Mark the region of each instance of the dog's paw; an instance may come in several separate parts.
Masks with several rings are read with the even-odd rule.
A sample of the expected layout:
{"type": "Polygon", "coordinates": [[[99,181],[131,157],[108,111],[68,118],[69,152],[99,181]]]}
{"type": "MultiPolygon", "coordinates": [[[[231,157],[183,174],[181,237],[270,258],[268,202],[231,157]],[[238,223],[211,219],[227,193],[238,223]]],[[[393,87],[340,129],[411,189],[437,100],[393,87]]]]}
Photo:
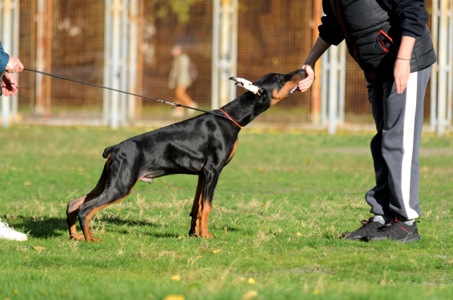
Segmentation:
{"type": "Polygon", "coordinates": [[[72,235],[71,234],[70,239],[77,241],[84,241],[85,239],[84,235],[82,234],[74,234],[76,235],[72,235]]]}
{"type": "Polygon", "coordinates": [[[85,240],[88,242],[101,242],[101,239],[92,237],[89,238],[85,240]]]}
{"type": "Polygon", "coordinates": [[[214,239],[215,237],[214,235],[208,232],[206,233],[201,233],[199,236],[199,237],[204,238],[210,239],[214,239]]]}

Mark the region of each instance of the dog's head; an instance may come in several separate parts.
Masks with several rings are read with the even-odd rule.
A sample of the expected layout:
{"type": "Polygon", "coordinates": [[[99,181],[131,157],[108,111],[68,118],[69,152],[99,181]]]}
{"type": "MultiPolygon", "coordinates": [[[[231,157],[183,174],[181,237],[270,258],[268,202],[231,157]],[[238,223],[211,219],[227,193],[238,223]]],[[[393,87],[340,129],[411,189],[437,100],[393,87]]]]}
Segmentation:
{"type": "Polygon", "coordinates": [[[270,100],[269,107],[274,105],[297,90],[298,82],[304,79],[306,76],[305,70],[299,69],[287,74],[273,73],[269,73],[253,83],[245,79],[236,77],[229,78],[234,81],[237,86],[240,86],[251,92],[264,100],[270,100]]]}

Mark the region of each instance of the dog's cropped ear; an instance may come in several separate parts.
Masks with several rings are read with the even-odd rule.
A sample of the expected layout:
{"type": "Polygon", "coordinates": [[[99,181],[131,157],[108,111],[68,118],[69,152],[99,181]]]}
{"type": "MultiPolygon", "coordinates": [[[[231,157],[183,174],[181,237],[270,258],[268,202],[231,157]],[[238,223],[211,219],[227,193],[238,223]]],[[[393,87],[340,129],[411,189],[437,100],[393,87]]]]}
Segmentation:
{"type": "Polygon", "coordinates": [[[235,85],[242,87],[251,92],[254,94],[259,95],[259,97],[262,93],[262,89],[259,87],[253,84],[253,83],[246,79],[233,76],[233,77],[228,78],[236,83],[235,84],[235,85]]]}

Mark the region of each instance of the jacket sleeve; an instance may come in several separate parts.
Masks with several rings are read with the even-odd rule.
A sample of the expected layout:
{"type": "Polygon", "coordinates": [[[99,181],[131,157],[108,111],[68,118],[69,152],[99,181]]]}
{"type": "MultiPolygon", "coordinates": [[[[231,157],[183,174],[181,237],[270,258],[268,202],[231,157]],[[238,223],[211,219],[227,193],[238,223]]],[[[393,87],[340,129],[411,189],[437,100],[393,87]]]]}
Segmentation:
{"type": "Polygon", "coordinates": [[[393,12],[395,15],[396,19],[400,21],[399,26],[401,28],[401,32],[402,36],[408,36],[416,38],[425,31],[426,25],[428,21],[429,16],[427,11],[425,7],[425,0],[390,0],[392,7],[393,12]]]}
{"type": "Polygon", "coordinates": [[[333,45],[337,45],[341,43],[344,39],[344,34],[334,14],[333,8],[331,6],[331,0],[323,0],[322,2],[324,14],[325,14],[321,19],[321,25],[318,27],[319,35],[323,40],[329,44],[333,45]]]}
{"type": "Polygon", "coordinates": [[[0,74],[4,72],[8,63],[9,59],[9,55],[6,53],[5,53],[2,45],[0,41],[0,74]]]}

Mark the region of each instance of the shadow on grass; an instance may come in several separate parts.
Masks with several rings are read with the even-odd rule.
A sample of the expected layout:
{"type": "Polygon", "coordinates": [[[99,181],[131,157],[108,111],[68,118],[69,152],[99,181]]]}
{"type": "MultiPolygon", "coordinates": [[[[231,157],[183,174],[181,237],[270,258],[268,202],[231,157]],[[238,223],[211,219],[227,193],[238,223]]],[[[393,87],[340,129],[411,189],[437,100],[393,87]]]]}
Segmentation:
{"type": "Polygon", "coordinates": [[[31,217],[17,216],[17,219],[23,223],[18,225],[24,227],[27,234],[32,237],[37,238],[50,238],[58,236],[61,236],[62,231],[67,232],[67,224],[65,218],[49,217],[31,217]]]}
{"type": "MultiPolygon", "coordinates": [[[[66,218],[50,217],[35,217],[15,216],[16,221],[14,222],[16,227],[21,228],[21,227],[25,228],[25,232],[31,237],[36,238],[49,238],[60,237],[68,233],[68,228],[66,218]]],[[[102,217],[98,218],[99,223],[109,224],[109,230],[110,230],[119,234],[131,235],[130,231],[124,228],[124,226],[129,227],[140,227],[157,228],[161,226],[151,222],[140,220],[124,220],[118,217],[102,217]]],[[[144,234],[157,238],[179,238],[179,234],[172,233],[152,232],[148,232],[144,234]]],[[[76,223],[79,229],[79,224],[76,223]]]]}
{"type": "Polygon", "coordinates": [[[152,227],[156,227],[159,226],[154,223],[142,220],[125,220],[117,216],[111,217],[113,216],[104,216],[97,218],[100,222],[123,226],[141,226],[152,227]]]}
{"type": "MultiPolygon", "coordinates": [[[[140,220],[124,220],[119,217],[115,216],[114,217],[110,216],[104,216],[97,219],[102,223],[107,223],[113,225],[117,225],[115,226],[109,226],[109,230],[122,234],[127,235],[131,235],[131,233],[128,229],[124,229],[123,226],[131,227],[144,227],[149,228],[154,230],[157,228],[161,228],[162,226],[148,221],[140,220]],[[121,226],[121,228],[117,226],[121,226]]],[[[179,234],[169,233],[146,232],[143,234],[156,238],[179,238],[179,234]]]]}

